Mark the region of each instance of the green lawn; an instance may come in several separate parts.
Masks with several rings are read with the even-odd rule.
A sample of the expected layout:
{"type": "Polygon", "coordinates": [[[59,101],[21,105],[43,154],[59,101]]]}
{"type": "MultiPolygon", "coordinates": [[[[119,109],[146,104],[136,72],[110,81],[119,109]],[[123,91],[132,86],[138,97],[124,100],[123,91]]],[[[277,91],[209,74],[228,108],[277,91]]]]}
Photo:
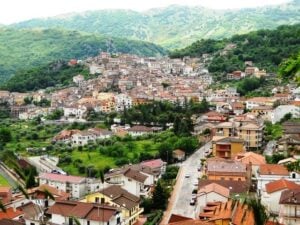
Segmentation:
{"type": "Polygon", "coordinates": [[[83,165],[86,167],[93,166],[93,168],[97,170],[102,169],[108,167],[112,168],[117,167],[116,162],[119,158],[124,158],[128,159],[131,163],[135,163],[139,154],[144,153],[148,153],[154,155],[158,153],[158,144],[156,144],[150,139],[145,140],[141,140],[126,142],[120,142],[123,147],[124,145],[123,153],[123,157],[112,157],[105,155],[100,152],[98,148],[92,150],[88,150],[85,148],[83,148],[83,151],[73,150],[72,153],[68,154],[67,155],[71,156],[72,162],[70,163],[65,163],[60,166],[62,169],[70,174],[76,175],[80,175],[80,172],[78,170],[78,165],[75,164],[76,160],[81,160],[83,165]]]}
{"type": "MultiPolygon", "coordinates": [[[[108,166],[112,168],[113,167],[115,166],[115,161],[113,158],[101,155],[98,151],[89,152],[83,151],[85,152],[80,152],[77,150],[72,152],[71,156],[72,158],[72,162],[73,162],[77,159],[79,159],[83,161],[83,163],[81,163],[87,167],[90,166],[94,166],[95,169],[103,169],[108,166]]],[[[79,170],[78,172],[77,166],[72,163],[68,164],[70,165],[61,165],[62,169],[70,174],[75,175],[80,175],[79,170]]]]}
{"type": "Polygon", "coordinates": [[[6,179],[1,175],[0,176],[0,186],[10,186],[10,185],[6,179]]]}

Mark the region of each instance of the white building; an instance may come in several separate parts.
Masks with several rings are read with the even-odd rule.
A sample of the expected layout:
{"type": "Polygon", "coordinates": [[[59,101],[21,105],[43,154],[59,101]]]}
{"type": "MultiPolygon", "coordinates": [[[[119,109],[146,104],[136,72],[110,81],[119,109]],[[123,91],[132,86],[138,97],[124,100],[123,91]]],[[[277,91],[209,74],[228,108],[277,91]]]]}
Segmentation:
{"type": "Polygon", "coordinates": [[[293,118],[300,118],[300,108],[299,106],[291,105],[281,105],[276,108],[275,108],[271,114],[271,120],[273,124],[274,124],[280,121],[287,113],[291,113],[293,118]]]}
{"type": "Polygon", "coordinates": [[[227,188],[220,185],[216,183],[212,183],[202,187],[198,190],[197,199],[198,205],[197,203],[198,212],[203,212],[203,208],[206,207],[207,203],[216,202],[227,202],[230,196],[230,190],[227,188]]]}
{"type": "Polygon", "coordinates": [[[150,189],[151,188],[146,186],[147,181],[148,177],[146,174],[130,168],[126,168],[122,169],[118,169],[106,174],[105,177],[105,181],[109,184],[121,185],[122,188],[126,190],[130,193],[137,196],[147,196],[149,193],[150,189]]]}
{"type": "Polygon", "coordinates": [[[132,127],[127,130],[130,135],[133,136],[140,136],[148,134],[152,134],[153,132],[154,131],[150,128],[145,126],[134,126],[132,127]]]}
{"type": "Polygon", "coordinates": [[[276,164],[263,164],[265,165],[260,165],[260,166],[256,174],[257,185],[257,189],[258,195],[261,195],[263,189],[267,183],[278,180],[283,179],[290,181],[292,181],[298,184],[300,184],[300,176],[298,173],[294,172],[289,172],[286,168],[285,166],[276,164]]]}
{"type": "Polygon", "coordinates": [[[125,108],[128,109],[132,107],[132,99],[129,95],[125,94],[119,94],[115,96],[115,103],[116,111],[123,111],[125,108]]]}
{"type": "Polygon", "coordinates": [[[85,106],[71,105],[72,106],[67,106],[63,108],[64,113],[64,117],[69,118],[78,119],[82,119],[84,115],[87,111],[87,108],[85,106]]]}
{"type": "Polygon", "coordinates": [[[78,132],[72,135],[72,141],[71,141],[73,145],[83,146],[88,144],[90,142],[94,142],[96,139],[96,137],[94,133],[87,131],[82,131],[78,132]]]}
{"type": "Polygon", "coordinates": [[[40,186],[41,185],[46,184],[59,190],[61,190],[67,193],[70,193],[71,197],[77,199],[82,197],[88,193],[98,191],[100,190],[100,187],[101,181],[95,179],[76,176],[63,175],[59,174],[49,173],[42,173],[39,177],[40,186]]]}
{"type": "Polygon", "coordinates": [[[263,188],[261,192],[261,203],[267,208],[268,212],[278,215],[280,209],[279,202],[281,194],[283,191],[292,189],[296,188],[300,188],[300,185],[299,185],[294,182],[283,179],[273,181],[266,184],[263,188]]]}

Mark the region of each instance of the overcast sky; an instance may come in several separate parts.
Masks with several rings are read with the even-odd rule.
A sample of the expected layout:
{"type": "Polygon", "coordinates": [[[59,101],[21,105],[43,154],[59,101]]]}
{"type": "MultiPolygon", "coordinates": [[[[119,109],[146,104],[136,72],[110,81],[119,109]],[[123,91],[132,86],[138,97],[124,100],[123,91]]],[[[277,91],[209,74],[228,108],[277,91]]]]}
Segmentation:
{"type": "Polygon", "coordinates": [[[48,17],[71,12],[78,12],[90,10],[105,9],[130,9],[142,11],[151,8],[164,7],[172,4],[189,5],[197,5],[215,9],[238,8],[252,7],[275,4],[279,4],[284,2],[288,2],[290,0],[2,0],[0,7],[0,23],[7,24],[39,17],[48,17]]]}

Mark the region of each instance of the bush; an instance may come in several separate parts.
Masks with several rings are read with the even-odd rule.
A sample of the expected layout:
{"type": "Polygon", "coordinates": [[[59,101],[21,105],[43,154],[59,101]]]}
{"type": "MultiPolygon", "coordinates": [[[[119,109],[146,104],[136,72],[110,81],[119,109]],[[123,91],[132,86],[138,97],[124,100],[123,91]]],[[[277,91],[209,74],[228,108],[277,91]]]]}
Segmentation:
{"type": "Polygon", "coordinates": [[[120,158],[115,161],[116,166],[121,166],[129,163],[129,160],[126,158],[120,158]]]}

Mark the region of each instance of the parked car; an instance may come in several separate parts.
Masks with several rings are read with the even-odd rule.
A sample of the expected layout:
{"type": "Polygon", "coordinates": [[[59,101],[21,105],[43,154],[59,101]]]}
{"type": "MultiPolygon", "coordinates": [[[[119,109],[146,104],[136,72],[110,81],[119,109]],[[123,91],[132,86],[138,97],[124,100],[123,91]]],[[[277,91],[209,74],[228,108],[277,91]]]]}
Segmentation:
{"type": "Polygon", "coordinates": [[[197,198],[197,194],[192,194],[192,199],[196,200],[195,199],[197,198]]]}
{"type": "Polygon", "coordinates": [[[185,173],[185,178],[189,178],[190,176],[191,175],[187,173],[186,175],[185,173]]]}
{"type": "Polygon", "coordinates": [[[190,202],[190,205],[194,206],[196,202],[196,201],[197,200],[192,198],[190,202]]]}

